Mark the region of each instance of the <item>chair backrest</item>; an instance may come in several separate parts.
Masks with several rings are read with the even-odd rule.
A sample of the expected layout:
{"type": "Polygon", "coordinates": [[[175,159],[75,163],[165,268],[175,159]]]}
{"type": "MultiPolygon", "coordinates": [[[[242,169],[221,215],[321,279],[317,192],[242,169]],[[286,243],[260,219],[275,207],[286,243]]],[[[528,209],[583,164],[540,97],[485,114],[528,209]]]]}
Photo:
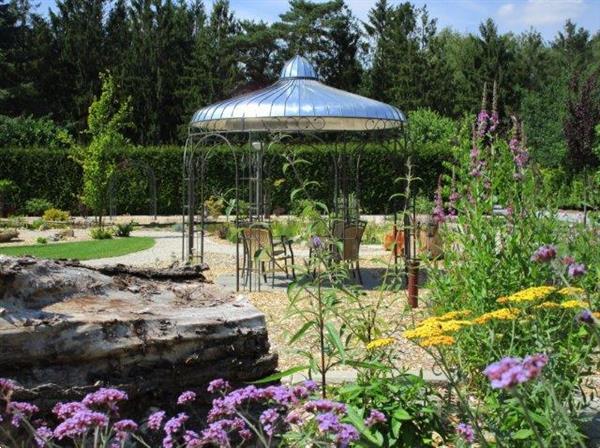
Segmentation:
{"type": "Polygon", "coordinates": [[[258,227],[250,227],[248,228],[244,228],[242,232],[244,241],[244,246],[245,248],[253,259],[257,257],[257,253],[260,249],[261,252],[258,256],[258,260],[263,261],[269,260],[273,253],[273,237],[270,229],[258,227]]]}
{"type": "MultiPolygon", "coordinates": [[[[341,259],[347,261],[353,261],[358,259],[360,246],[366,225],[366,221],[360,221],[352,223],[345,223],[342,221],[335,221],[332,228],[332,234],[335,240],[343,242],[343,255],[337,254],[341,259]]],[[[337,253],[336,249],[333,250],[337,253]]]]}

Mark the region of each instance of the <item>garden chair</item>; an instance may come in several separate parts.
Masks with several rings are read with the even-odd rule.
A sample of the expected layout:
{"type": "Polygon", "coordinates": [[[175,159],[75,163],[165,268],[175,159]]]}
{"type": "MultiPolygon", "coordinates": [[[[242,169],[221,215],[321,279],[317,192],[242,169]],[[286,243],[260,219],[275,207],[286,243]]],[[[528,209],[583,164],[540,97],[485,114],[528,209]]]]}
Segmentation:
{"type": "Polygon", "coordinates": [[[263,276],[266,283],[267,281],[267,273],[271,273],[272,281],[272,286],[274,286],[275,271],[278,270],[285,272],[287,278],[289,278],[289,269],[291,266],[292,278],[296,278],[294,266],[294,256],[292,246],[292,241],[283,236],[277,242],[274,238],[271,229],[267,227],[257,226],[242,229],[242,239],[244,250],[242,273],[245,285],[247,286],[251,271],[263,276]],[[290,266],[287,265],[289,260],[290,266]]]}
{"type": "Polygon", "coordinates": [[[355,278],[362,284],[362,277],[360,271],[359,254],[360,246],[366,225],[366,221],[357,221],[349,223],[339,220],[333,222],[332,229],[332,235],[335,241],[342,241],[342,250],[335,244],[332,245],[332,250],[335,260],[349,263],[351,269],[355,278]]]}

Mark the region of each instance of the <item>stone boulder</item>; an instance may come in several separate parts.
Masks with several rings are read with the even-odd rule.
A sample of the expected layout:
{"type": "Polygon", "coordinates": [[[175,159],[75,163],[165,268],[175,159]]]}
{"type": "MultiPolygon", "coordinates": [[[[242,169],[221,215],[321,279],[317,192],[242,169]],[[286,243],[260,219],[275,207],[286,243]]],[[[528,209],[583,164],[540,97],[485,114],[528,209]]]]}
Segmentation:
{"type": "Polygon", "coordinates": [[[16,238],[19,236],[19,232],[15,230],[11,229],[7,230],[0,230],[0,243],[10,242],[11,240],[16,238]]]}
{"type": "Polygon", "coordinates": [[[132,398],[166,393],[170,396],[188,388],[200,388],[213,378],[223,377],[235,382],[255,380],[274,372],[278,357],[270,352],[265,317],[245,299],[205,281],[201,271],[206,267],[173,267],[163,270],[148,270],[131,268],[121,265],[92,268],[75,262],[0,257],[0,356],[0,377],[12,378],[23,386],[18,398],[33,400],[75,399],[99,385],[112,385],[127,390],[132,398]]]}

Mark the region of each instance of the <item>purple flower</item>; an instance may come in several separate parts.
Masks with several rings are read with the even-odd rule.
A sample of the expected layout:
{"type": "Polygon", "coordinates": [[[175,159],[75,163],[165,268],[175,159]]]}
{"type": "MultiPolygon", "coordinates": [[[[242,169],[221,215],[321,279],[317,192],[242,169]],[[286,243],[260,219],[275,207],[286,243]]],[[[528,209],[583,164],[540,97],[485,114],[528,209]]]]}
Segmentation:
{"type": "Polygon", "coordinates": [[[218,391],[223,391],[225,392],[231,389],[229,382],[223,379],[215,379],[209,383],[207,390],[210,393],[214,393],[218,391]]]}
{"type": "Polygon", "coordinates": [[[124,392],[118,389],[110,388],[102,388],[97,391],[86,395],[82,401],[84,405],[91,407],[95,405],[106,405],[110,410],[115,412],[118,411],[117,402],[127,400],[129,396],[124,392]]]}
{"type": "Polygon", "coordinates": [[[587,271],[585,265],[573,262],[574,263],[569,264],[568,269],[567,267],[567,272],[570,277],[575,278],[584,275],[587,271]]]}
{"type": "Polygon", "coordinates": [[[137,431],[138,427],[137,423],[132,420],[125,419],[116,422],[113,426],[113,428],[116,432],[116,440],[121,441],[121,442],[127,439],[129,433],[137,431]]]}
{"type": "Polygon", "coordinates": [[[313,236],[311,242],[312,240],[312,247],[316,249],[320,249],[322,246],[322,241],[319,236],[313,236]]]}
{"type": "Polygon", "coordinates": [[[296,410],[294,410],[289,413],[285,419],[285,422],[289,424],[296,425],[302,424],[304,420],[303,419],[301,413],[296,410]]]}
{"type": "Polygon", "coordinates": [[[576,318],[576,321],[583,324],[593,325],[595,324],[595,320],[593,315],[590,310],[585,310],[581,311],[576,318]]]}
{"type": "Polygon", "coordinates": [[[183,438],[185,443],[185,447],[188,448],[198,448],[204,445],[204,443],[196,432],[189,430],[187,430],[184,435],[183,438]]]}
{"type": "Polygon", "coordinates": [[[221,420],[223,421],[212,422],[202,433],[202,440],[207,443],[212,443],[218,446],[229,446],[229,439],[228,434],[224,427],[229,424],[229,420],[221,420]]]}
{"type": "Polygon", "coordinates": [[[506,357],[497,362],[490,364],[483,372],[491,382],[492,388],[499,389],[510,389],[517,385],[528,381],[537,378],[548,361],[548,357],[543,354],[536,354],[531,356],[527,356],[524,360],[518,358],[506,357]]]}
{"type": "Polygon", "coordinates": [[[381,411],[374,409],[370,411],[369,418],[365,419],[365,426],[370,427],[380,423],[385,423],[386,421],[386,417],[381,411]]]}
{"type": "Polygon", "coordinates": [[[264,411],[260,416],[259,420],[265,431],[265,433],[271,437],[273,436],[275,425],[280,416],[278,412],[274,409],[271,408],[264,411]]]}
{"type": "Polygon", "coordinates": [[[37,428],[34,435],[34,440],[38,448],[43,448],[46,444],[53,436],[53,432],[46,426],[42,426],[37,428]]]}
{"type": "Polygon", "coordinates": [[[101,427],[106,427],[109,421],[108,417],[102,413],[85,409],[75,413],[72,417],[68,418],[57,426],[54,430],[54,437],[60,440],[66,437],[73,438],[85,434],[90,428],[101,427]]]}
{"type": "Polygon", "coordinates": [[[14,390],[17,386],[15,382],[9,379],[1,378],[0,379],[0,393],[5,397],[13,392],[14,390]]]}
{"type": "Polygon", "coordinates": [[[336,436],[336,444],[342,448],[346,448],[353,441],[359,440],[360,436],[359,432],[352,425],[348,424],[341,424],[341,425],[336,436]]]}
{"type": "Polygon", "coordinates": [[[164,430],[167,435],[172,435],[179,431],[183,426],[185,422],[189,419],[188,415],[184,413],[180,413],[175,417],[173,417],[166,422],[164,426],[164,430]]]}
{"type": "Polygon", "coordinates": [[[465,423],[461,423],[457,425],[456,430],[457,435],[465,441],[469,443],[473,443],[475,439],[474,431],[471,425],[465,423]]]}
{"type": "Polygon", "coordinates": [[[196,400],[196,395],[197,394],[192,391],[185,391],[178,397],[177,402],[178,405],[183,405],[188,404],[196,400]]]}
{"type": "Polygon", "coordinates": [[[477,135],[480,137],[484,137],[487,131],[488,125],[488,120],[490,119],[490,115],[488,113],[485,109],[482,109],[479,113],[477,117],[477,135]]]}
{"type": "Polygon", "coordinates": [[[8,403],[7,408],[7,413],[12,415],[11,424],[15,427],[20,427],[20,423],[23,417],[28,417],[35,413],[39,412],[39,408],[32,404],[25,402],[13,401],[8,403]]]}
{"type": "Polygon", "coordinates": [[[316,420],[318,424],[318,427],[321,432],[337,432],[340,427],[340,423],[338,417],[334,413],[330,412],[325,412],[327,413],[320,414],[316,416],[316,420]]]}
{"type": "Polygon", "coordinates": [[[116,431],[129,432],[133,432],[137,431],[138,427],[137,423],[135,421],[128,419],[124,419],[114,423],[113,427],[116,431]]]}
{"type": "Polygon", "coordinates": [[[161,429],[163,420],[166,414],[164,411],[157,411],[153,413],[148,417],[148,419],[147,424],[148,428],[154,431],[157,431],[161,429]]]}
{"type": "Polygon", "coordinates": [[[339,414],[345,414],[346,410],[345,404],[337,403],[333,402],[329,400],[323,399],[319,399],[305,403],[304,408],[306,411],[314,413],[317,412],[329,412],[334,411],[339,414]]]}
{"type": "Polygon", "coordinates": [[[312,380],[305,380],[303,383],[304,387],[305,387],[311,392],[317,390],[318,386],[316,382],[312,380]]]}
{"type": "Polygon", "coordinates": [[[80,402],[69,402],[65,403],[57,403],[54,407],[52,411],[60,420],[64,420],[73,416],[76,412],[84,410],[88,410],[87,406],[80,402]]]}
{"type": "Polygon", "coordinates": [[[549,262],[555,258],[557,254],[556,248],[552,245],[543,245],[537,249],[531,257],[531,261],[536,262],[549,262]]]}

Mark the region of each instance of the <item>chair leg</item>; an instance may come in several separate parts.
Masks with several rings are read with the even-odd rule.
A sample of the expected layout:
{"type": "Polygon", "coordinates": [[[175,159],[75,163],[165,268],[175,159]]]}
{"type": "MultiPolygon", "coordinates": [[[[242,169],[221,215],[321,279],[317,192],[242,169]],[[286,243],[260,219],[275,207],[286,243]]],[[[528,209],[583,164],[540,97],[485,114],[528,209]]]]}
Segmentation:
{"type": "Polygon", "coordinates": [[[360,284],[363,285],[363,282],[360,270],[359,260],[357,258],[356,263],[356,271],[358,279],[360,284]]]}
{"type": "Polygon", "coordinates": [[[265,261],[261,262],[263,277],[266,284],[267,282],[267,273],[265,267],[265,261]]]}

